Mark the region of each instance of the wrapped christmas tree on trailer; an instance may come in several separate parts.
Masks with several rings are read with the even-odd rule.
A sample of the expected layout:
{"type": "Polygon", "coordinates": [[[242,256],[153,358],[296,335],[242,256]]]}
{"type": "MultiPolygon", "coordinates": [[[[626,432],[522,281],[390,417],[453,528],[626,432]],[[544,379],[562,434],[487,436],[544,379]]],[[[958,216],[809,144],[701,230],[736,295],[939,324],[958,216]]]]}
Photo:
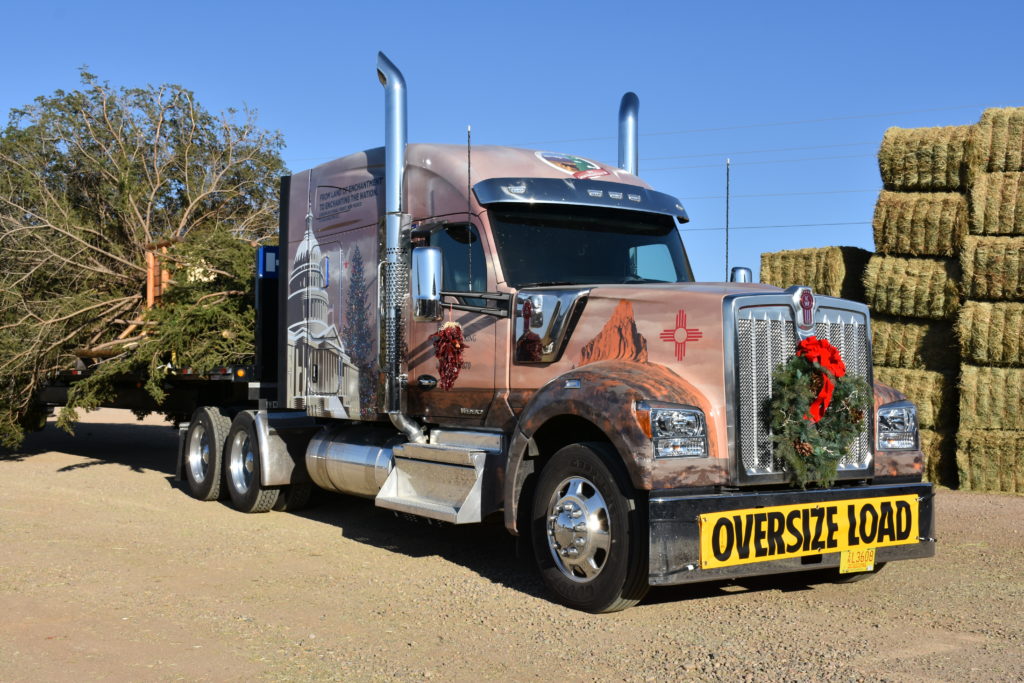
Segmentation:
{"type": "Polygon", "coordinates": [[[130,374],[147,387],[154,407],[161,406],[161,375],[178,366],[209,367],[240,362],[254,352],[251,336],[254,246],[275,233],[277,178],[283,171],[280,136],[257,128],[252,112],[212,114],[201,107],[191,92],[177,85],[118,89],[83,71],[81,90],[54,93],[14,112],[0,136],[0,366],[0,441],[10,446],[20,442],[24,427],[39,425],[38,394],[57,373],[72,371],[84,377],[69,394],[65,422],[74,420],[74,407],[95,407],[113,400],[113,378],[130,374]]]}

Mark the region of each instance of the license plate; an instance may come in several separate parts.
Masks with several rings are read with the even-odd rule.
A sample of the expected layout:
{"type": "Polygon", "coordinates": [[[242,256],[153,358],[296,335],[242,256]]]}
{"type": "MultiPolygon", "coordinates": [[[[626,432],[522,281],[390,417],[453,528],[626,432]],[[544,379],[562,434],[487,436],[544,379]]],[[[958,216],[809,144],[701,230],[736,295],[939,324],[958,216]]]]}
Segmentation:
{"type": "Polygon", "coordinates": [[[880,547],[919,543],[920,516],[918,496],[906,495],[809,503],[722,511],[699,515],[700,551],[700,567],[707,569],[788,558],[854,550],[873,550],[880,547]]]}
{"type": "Polygon", "coordinates": [[[852,549],[843,551],[841,556],[839,573],[845,573],[869,572],[874,569],[875,557],[875,548],[868,548],[866,549],[852,549]]]}

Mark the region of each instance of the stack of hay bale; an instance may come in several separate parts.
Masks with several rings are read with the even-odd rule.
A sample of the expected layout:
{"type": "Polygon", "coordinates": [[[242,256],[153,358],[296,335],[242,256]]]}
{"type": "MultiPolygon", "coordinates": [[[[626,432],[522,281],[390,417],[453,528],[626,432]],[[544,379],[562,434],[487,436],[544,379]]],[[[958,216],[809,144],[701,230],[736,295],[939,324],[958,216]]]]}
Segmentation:
{"type": "Polygon", "coordinates": [[[878,157],[884,186],[876,205],[873,226],[876,251],[863,270],[863,299],[850,281],[862,267],[865,252],[844,246],[762,254],[762,281],[782,287],[804,283],[823,293],[866,302],[872,309],[875,379],[902,391],[918,405],[927,479],[950,486],[1024,493],[1024,108],[987,109],[976,126],[887,130],[878,157]]]}
{"type": "Polygon", "coordinates": [[[959,255],[963,273],[962,285],[964,300],[956,328],[963,360],[960,373],[959,430],[957,437],[957,460],[962,488],[1024,493],[1024,109],[987,109],[973,131],[970,148],[969,231],[959,255]]]}
{"type": "Polygon", "coordinates": [[[970,126],[921,129],[888,129],[878,155],[884,188],[877,201],[873,222],[876,254],[869,261],[865,275],[866,300],[872,310],[875,379],[903,392],[918,405],[922,449],[926,456],[926,475],[930,480],[956,486],[955,435],[957,424],[956,379],[961,362],[952,324],[959,308],[959,264],[956,258],[967,234],[966,163],[970,126]]]}

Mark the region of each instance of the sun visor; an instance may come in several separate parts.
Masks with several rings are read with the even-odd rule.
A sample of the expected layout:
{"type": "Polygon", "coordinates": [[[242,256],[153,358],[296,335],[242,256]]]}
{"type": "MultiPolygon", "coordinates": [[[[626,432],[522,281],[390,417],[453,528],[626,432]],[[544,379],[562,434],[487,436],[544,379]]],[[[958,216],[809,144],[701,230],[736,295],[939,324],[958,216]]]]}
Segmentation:
{"type": "Polygon", "coordinates": [[[484,206],[496,203],[549,203],[614,208],[675,216],[682,223],[688,222],[688,215],[679,200],[667,194],[634,185],[573,178],[493,178],[474,184],[473,190],[479,203],[484,206]]]}

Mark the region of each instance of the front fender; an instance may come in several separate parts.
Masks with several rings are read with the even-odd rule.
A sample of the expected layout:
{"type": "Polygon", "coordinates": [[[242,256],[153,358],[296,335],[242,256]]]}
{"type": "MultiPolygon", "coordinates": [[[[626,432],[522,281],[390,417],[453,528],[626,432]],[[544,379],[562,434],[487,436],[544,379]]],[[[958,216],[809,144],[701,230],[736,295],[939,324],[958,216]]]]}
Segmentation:
{"type": "MultiPolygon", "coordinates": [[[[655,470],[651,441],[637,421],[634,405],[637,401],[650,400],[695,406],[709,414],[710,408],[703,396],[689,383],[663,365],[613,360],[593,363],[572,370],[550,381],[535,394],[521,413],[510,447],[504,487],[505,523],[509,530],[516,534],[516,519],[520,494],[526,478],[533,470],[531,456],[540,455],[530,451],[534,435],[548,421],[559,416],[570,415],[587,420],[603,432],[621,456],[634,487],[639,490],[668,487],[655,470]]],[[[703,473],[710,468],[725,475],[726,467],[716,458],[706,458],[698,467],[703,473]]],[[[709,452],[718,453],[713,430],[709,430],[709,452]]]]}
{"type": "Polygon", "coordinates": [[[908,400],[907,396],[895,389],[875,381],[874,386],[874,414],[872,418],[874,425],[875,444],[871,444],[871,448],[875,455],[874,477],[884,481],[885,478],[917,478],[919,481],[923,473],[925,456],[919,443],[919,450],[913,451],[882,451],[877,449],[878,426],[877,421],[878,410],[884,405],[899,401],[908,400]]]}

